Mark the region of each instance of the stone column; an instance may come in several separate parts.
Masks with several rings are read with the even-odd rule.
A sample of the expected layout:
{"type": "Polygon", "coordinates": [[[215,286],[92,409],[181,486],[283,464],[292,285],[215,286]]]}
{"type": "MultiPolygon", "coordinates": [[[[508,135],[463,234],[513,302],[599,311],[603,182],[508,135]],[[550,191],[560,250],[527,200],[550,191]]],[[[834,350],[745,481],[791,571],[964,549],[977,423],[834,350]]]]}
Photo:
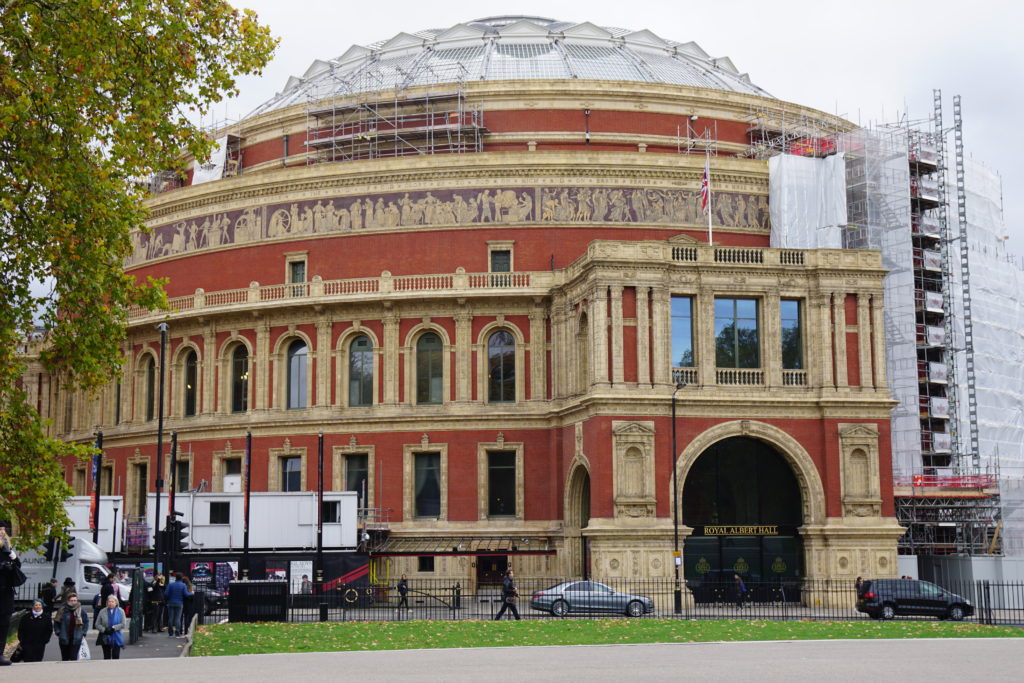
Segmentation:
{"type": "Polygon", "coordinates": [[[668,289],[661,287],[652,290],[652,304],[651,319],[652,343],[651,348],[652,384],[671,385],[671,353],[670,306],[669,301],[670,295],[668,289]]]}
{"type": "Polygon", "coordinates": [[[832,339],[833,335],[831,299],[829,294],[823,293],[816,296],[816,302],[817,318],[815,328],[818,333],[814,335],[816,352],[812,357],[820,359],[821,375],[820,380],[822,387],[835,388],[835,382],[833,368],[833,346],[832,339]]]}
{"type": "Polygon", "coordinates": [[[393,311],[387,311],[383,316],[384,338],[384,370],[383,374],[384,388],[384,404],[395,405],[398,401],[398,377],[399,349],[399,320],[397,314],[393,311]]]}
{"type": "Polygon", "coordinates": [[[845,300],[845,292],[837,291],[833,293],[833,326],[835,362],[835,383],[838,390],[848,388],[846,331],[845,300]]]}
{"type": "Polygon", "coordinates": [[[869,388],[873,386],[872,356],[872,344],[870,318],[870,295],[862,292],[857,294],[858,353],[860,368],[860,387],[869,388]]]}
{"type": "Polygon", "coordinates": [[[636,293],[637,339],[636,352],[638,371],[637,382],[642,385],[650,384],[652,380],[650,370],[650,321],[648,301],[650,287],[636,287],[636,293]]]}
{"type": "Polygon", "coordinates": [[[762,366],[765,370],[765,380],[767,388],[782,386],[781,329],[781,298],[778,290],[772,289],[765,297],[765,309],[762,315],[765,325],[765,334],[761,342],[761,360],[762,366]]]}
{"type": "Polygon", "coordinates": [[[534,307],[529,313],[530,329],[529,349],[530,353],[530,391],[529,400],[543,400],[547,399],[546,390],[546,346],[543,302],[537,297],[534,301],[534,307]]]}
{"type": "Polygon", "coordinates": [[[882,293],[876,293],[871,296],[870,304],[872,325],[872,345],[875,361],[873,386],[877,388],[887,388],[887,370],[885,360],[885,326],[882,293]]]}
{"type": "Polygon", "coordinates": [[[594,379],[594,384],[607,387],[609,383],[608,364],[608,286],[600,285],[595,287],[590,309],[591,349],[591,372],[594,379]]]}
{"type": "Polygon", "coordinates": [[[269,385],[269,364],[270,360],[269,323],[265,318],[258,323],[256,330],[256,342],[253,361],[256,378],[256,388],[255,402],[257,410],[267,410],[272,393],[272,389],[269,385]]]}
{"type": "Polygon", "coordinates": [[[455,328],[455,354],[456,366],[455,370],[456,384],[456,401],[461,402],[471,401],[472,391],[472,316],[464,307],[454,314],[455,328]]]}
{"type": "Polygon", "coordinates": [[[332,373],[331,366],[331,322],[325,319],[316,321],[317,342],[316,355],[317,362],[316,373],[316,403],[318,407],[328,406],[330,402],[330,390],[332,373]]]}
{"type": "Polygon", "coordinates": [[[200,414],[211,414],[216,412],[215,398],[217,394],[216,387],[216,369],[218,361],[216,346],[216,331],[214,326],[211,322],[203,332],[203,380],[202,401],[200,414]]]}
{"type": "Polygon", "coordinates": [[[692,307],[692,317],[694,352],[695,362],[698,367],[699,381],[702,386],[713,386],[717,384],[716,372],[717,362],[716,355],[714,293],[710,287],[701,286],[692,307]]]}
{"type": "Polygon", "coordinates": [[[620,384],[624,382],[623,315],[623,286],[613,284],[610,288],[611,300],[611,344],[612,374],[611,380],[613,384],[620,384]]]}

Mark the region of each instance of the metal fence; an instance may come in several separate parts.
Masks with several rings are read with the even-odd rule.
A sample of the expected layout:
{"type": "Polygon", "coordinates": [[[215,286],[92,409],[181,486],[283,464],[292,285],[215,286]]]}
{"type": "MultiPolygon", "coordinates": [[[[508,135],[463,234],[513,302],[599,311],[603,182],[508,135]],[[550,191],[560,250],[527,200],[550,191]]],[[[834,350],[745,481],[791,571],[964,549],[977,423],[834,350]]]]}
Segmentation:
{"type": "MultiPolygon", "coordinates": [[[[825,580],[800,580],[746,583],[742,592],[733,581],[688,581],[683,585],[681,612],[674,610],[675,583],[671,580],[612,580],[599,582],[516,579],[519,595],[514,605],[522,619],[583,618],[649,618],[802,620],[866,620],[883,616],[875,603],[875,615],[857,610],[857,591],[853,581],[825,580]]],[[[475,620],[494,619],[506,602],[500,586],[466,587],[457,582],[438,580],[410,580],[404,602],[394,583],[384,585],[344,584],[323,593],[292,594],[286,581],[232,582],[229,599],[200,615],[200,624],[225,621],[279,621],[302,622],[325,621],[475,620]]],[[[941,597],[934,594],[930,605],[920,595],[925,582],[907,581],[894,601],[895,619],[951,618],[950,606],[962,604],[964,621],[987,624],[1024,625],[1024,582],[965,581],[944,583],[941,597]]],[[[503,618],[514,618],[510,607],[503,618]]]]}

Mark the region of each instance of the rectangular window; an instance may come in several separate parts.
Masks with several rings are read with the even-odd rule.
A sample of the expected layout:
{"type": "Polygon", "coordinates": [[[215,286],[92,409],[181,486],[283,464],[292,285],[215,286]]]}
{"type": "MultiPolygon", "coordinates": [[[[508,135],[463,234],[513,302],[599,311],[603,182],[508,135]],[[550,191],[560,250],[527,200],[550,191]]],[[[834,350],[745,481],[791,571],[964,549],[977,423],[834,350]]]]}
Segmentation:
{"type": "Polygon", "coordinates": [[[686,296],[672,296],[671,303],[672,367],[694,367],[693,337],[692,297],[686,296]]]}
{"type": "Polygon", "coordinates": [[[340,501],[324,501],[322,505],[322,515],[324,523],[340,523],[340,501]]]}
{"type": "Polygon", "coordinates": [[[361,501],[365,502],[365,498],[368,494],[368,454],[352,454],[345,456],[345,491],[354,491],[358,493],[361,501]]]}
{"type": "Polygon", "coordinates": [[[224,476],[236,475],[240,475],[242,471],[242,458],[227,458],[223,460],[224,466],[224,476]]]}
{"type": "Polygon", "coordinates": [[[418,566],[417,568],[419,572],[435,572],[434,563],[434,556],[418,556],[418,566]]]}
{"type": "Polygon", "coordinates": [[[209,523],[212,525],[226,525],[230,524],[230,502],[210,502],[209,513],[209,523]]]}
{"type": "Polygon", "coordinates": [[[516,454],[513,450],[488,452],[488,516],[516,516],[516,454]]]}
{"type": "Polygon", "coordinates": [[[175,476],[174,487],[175,485],[175,490],[179,492],[188,490],[190,485],[190,460],[178,460],[176,464],[175,476]]]}
{"type": "Polygon", "coordinates": [[[146,464],[134,464],[134,473],[136,482],[135,491],[135,499],[132,506],[135,516],[144,517],[146,513],[146,506],[148,487],[148,468],[146,464]]]}
{"type": "Polygon", "coordinates": [[[293,492],[301,490],[301,457],[290,456],[281,458],[280,462],[281,472],[281,483],[280,490],[283,492],[293,492]]]}
{"type": "Polygon", "coordinates": [[[441,493],[440,484],[441,480],[440,471],[440,452],[415,453],[415,477],[414,481],[415,513],[416,517],[429,517],[436,518],[440,516],[441,493]]]}
{"type": "Polygon", "coordinates": [[[84,496],[87,492],[86,477],[84,468],[77,468],[73,470],[72,481],[72,488],[75,496],[84,496]]]}
{"type": "Polygon", "coordinates": [[[783,369],[803,370],[801,305],[799,300],[782,300],[780,304],[782,365],[783,369]]]}
{"type": "Polygon", "coordinates": [[[101,495],[113,495],[113,474],[114,470],[112,466],[106,466],[101,469],[100,480],[100,487],[101,495]]]}
{"type": "Polygon", "coordinates": [[[287,271],[288,283],[296,286],[290,287],[290,295],[296,297],[304,296],[306,292],[306,284],[300,284],[306,282],[306,260],[289,260],[287,266],[287,271]]]}
{"type": "Polygon", "coordinates": [[[760,368],[758,316],[758,300],[751,299],[716,298],[714,306],[715,318],[716,366],[720,368],[760,368]]]}
{"type": "Polygon", "coordinates": [[[490,253],[490,271],[494,273],[504,273],[511,272],[511,250],[492,250],[490,253]]]}

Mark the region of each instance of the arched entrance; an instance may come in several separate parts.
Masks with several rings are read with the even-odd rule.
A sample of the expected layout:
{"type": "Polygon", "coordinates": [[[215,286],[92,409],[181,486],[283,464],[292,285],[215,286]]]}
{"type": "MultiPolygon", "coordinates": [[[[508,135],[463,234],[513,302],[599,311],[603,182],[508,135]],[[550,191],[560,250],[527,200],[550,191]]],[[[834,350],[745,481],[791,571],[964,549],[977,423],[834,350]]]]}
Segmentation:
{"type": "Polygon", "coordinates": [[[588,469],[581,463],[577,463],[571,470],[566,490],[564,515],[565,523],[565,535],[566,569],[571,577],[575,576],[590,577],[590,556],[587,538],[581,532],[588,526],[590,518],[590,478],[588,469]]]}
{"type": "Polygon", "coordinates": [[[801,486],[791,464],[770,443],[747,436],[733,436],[713,443],[697,456],[686,474],[682,495],[683,524],[694,529],[684,547],[684,574],[697,602],[719,598],[731,591],[734,572],[741,575],[745,583],[754,588],[753,598],[796,600],[800,596],[794,589],[803,573],[803,549],[798,529],[804,522],[801,486]],[[771,586],[792,586],[789,591],[771,590],[771,586]]]}

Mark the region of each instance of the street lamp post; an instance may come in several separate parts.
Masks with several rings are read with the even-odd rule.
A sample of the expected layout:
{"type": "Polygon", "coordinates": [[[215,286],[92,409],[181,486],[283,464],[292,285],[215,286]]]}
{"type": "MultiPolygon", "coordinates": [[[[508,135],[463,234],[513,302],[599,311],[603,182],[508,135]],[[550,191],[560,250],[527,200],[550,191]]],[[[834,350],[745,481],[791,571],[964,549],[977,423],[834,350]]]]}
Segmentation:
{"type": "Polygon", "coordinates": [[[118,538],[119,536],[117,524],[117,519],[121,502],[119,497],[116,497],[112,503],[113,509],[112,546],[112,552],[118,552],[118,538]]]}
{"type": "Polygon", "coordinates": [[[682,611],[682,593],[680,577],[680,570],[682,562],[679,540],[679,493],[677,467],[676,460],[678,456],[677,449],[676,402],[676,393],[687,385],[681,378],[676,381],[672,396],[671,412],[672,420],[671,424],[672,456],[671,460],[673,487],[673,516],[674,538],[674,550],[673,557],[675,582],[674,599],[674,612],[679,615],[682,611]]]}
{"type": "Polygon", "coordinates": [[[160,499],[164,483],[163,476],[163,443],[164,421],[164,393],[165,361],[167,341],[167,332],[169,327],[167,323],[158,323],[157,328],[160,332],[160,348],[158,394],[157,404],[158,416],[156,474],[155,483],[154,530],[154,578],[160,571],[160,566],[162,551],[160,528],[160,499]]]}

